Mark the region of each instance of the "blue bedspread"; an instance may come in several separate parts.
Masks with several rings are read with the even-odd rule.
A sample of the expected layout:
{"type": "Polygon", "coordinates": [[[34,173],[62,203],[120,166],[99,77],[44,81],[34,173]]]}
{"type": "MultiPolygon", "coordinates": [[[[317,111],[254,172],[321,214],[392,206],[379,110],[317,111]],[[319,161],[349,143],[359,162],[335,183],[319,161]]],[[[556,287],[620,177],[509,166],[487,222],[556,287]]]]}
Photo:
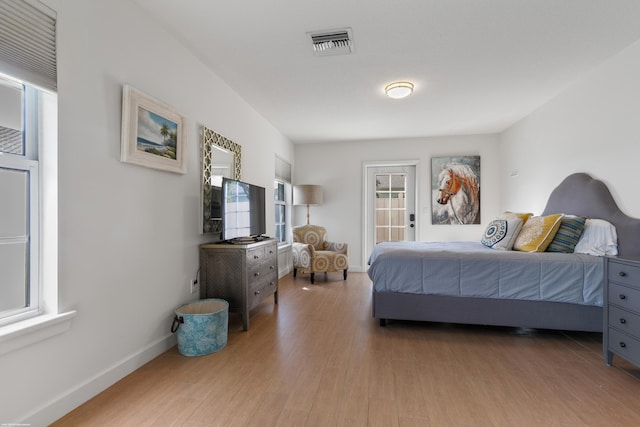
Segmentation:
{"type": "Polygon", "coordinates": [[[394,292],[511,299],[540,300],[602,306],[604,258],[580,254],[548,253],[530,253],[515,251],[503,251],[491,249],[478,242],[384,242],[376,245],[370,256],[368,275],[372,279],[375,292],[394,292]]]}

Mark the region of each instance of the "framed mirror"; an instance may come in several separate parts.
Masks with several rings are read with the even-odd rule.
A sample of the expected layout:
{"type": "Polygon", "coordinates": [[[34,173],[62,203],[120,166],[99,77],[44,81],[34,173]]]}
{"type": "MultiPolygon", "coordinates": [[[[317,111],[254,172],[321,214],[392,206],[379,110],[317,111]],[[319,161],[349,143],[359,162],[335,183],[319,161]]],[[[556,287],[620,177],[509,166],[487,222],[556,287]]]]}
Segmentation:
{"type": "Polygon", "coordinates": [[[221,228],[220,204],[222,177],[241,180],[241,146],[208,128],[203,126],[202,139],[202,180],[201,184],[202,210],[202,227],[203,233],[221,233],[221,228]]]}

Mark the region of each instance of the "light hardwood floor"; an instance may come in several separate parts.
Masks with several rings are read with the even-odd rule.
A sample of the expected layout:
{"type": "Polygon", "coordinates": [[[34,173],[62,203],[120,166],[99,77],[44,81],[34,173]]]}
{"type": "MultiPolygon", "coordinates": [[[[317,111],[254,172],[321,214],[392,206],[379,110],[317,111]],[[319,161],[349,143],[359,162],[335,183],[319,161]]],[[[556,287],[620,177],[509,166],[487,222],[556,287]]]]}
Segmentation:
{"type": "Polygon", "coordinates": [[[174,347],[56,422],[54,426],[396,426],[640,426],[640,370],[616,357],[611,368],[603,363],[600,334],[558,332],[412,322],[391,322],[383,328],[371,316],[371,285],[365,273],[350,273],[346,283],[339,273],[330,273],[326,282],[322,274],[312,286],[304,275],[294,280],[290,275],[280,280],[280,299],[277,307],[270,297],[253,311],[249,331],[242,333],[240,316],[231,312],[227,347],[215,354],[191,358],[180,355],[174,347]]]}

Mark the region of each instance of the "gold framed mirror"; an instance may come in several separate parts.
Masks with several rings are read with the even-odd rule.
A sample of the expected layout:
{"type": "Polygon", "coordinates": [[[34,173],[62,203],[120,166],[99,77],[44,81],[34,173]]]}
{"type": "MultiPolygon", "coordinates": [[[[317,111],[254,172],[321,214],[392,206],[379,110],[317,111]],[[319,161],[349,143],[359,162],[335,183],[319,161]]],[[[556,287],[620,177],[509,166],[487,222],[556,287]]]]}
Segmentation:
{"type": "Polygon", "coordinates": [[[201,190],[202,204],[202,227],[203,233],[219,233],[221,229],[221,218],[219,213],[220,189],[223,177],[241,180],[241,146],[208,128],[203,126],[202,137],[202,173],[201,190]]]}

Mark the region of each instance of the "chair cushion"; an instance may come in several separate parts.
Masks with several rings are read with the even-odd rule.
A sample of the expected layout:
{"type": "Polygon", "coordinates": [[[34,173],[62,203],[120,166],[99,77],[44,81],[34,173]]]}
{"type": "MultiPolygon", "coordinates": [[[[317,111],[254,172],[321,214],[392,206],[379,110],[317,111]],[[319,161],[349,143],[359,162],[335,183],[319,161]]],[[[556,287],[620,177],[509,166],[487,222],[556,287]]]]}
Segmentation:
{"type": "Polygon", "coordinates": [[[330,251],[315,251],[316,256],[313,260],[312,270],[315,272],[333,272],[348,269],[348,259],[346,255],[330,251]]]}

